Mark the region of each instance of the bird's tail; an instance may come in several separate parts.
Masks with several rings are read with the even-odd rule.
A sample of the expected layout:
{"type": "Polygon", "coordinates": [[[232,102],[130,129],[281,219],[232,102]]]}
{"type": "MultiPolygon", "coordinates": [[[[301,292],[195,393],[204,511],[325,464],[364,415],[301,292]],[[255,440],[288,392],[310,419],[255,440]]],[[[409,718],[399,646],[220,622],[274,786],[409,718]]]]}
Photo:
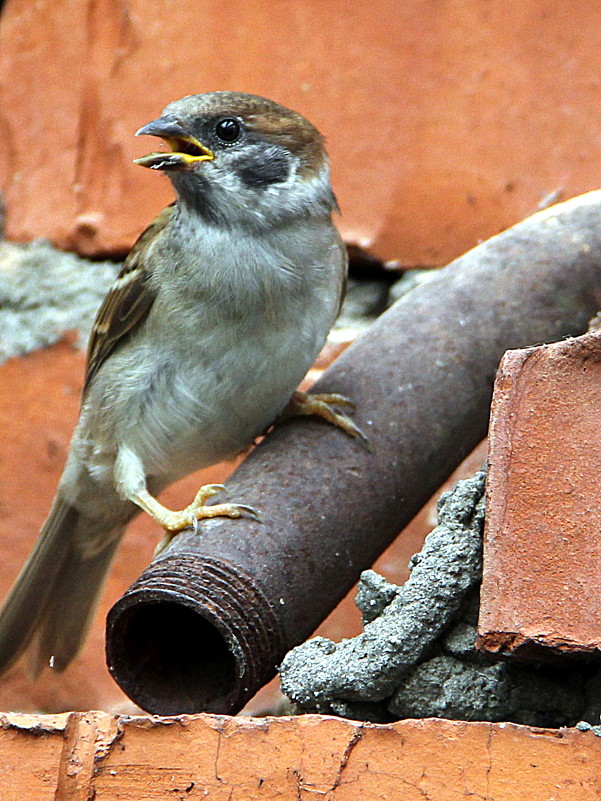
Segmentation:
{"type": "Polygon", "coordinates": [[[32,552],[11,590],[0,615],[0,674],[6,671],[27,649],[31,670],[36,677],[44,666],[51,665],[60,672],[66,668],[81,648],[91,621],[101,589],[123,531],[123,527],[110,531],[99,531],[99,521],[91,520],[58,495],[32,552]],[[95,548],[90,546],[91,542],[100,544],[95,548]]]}

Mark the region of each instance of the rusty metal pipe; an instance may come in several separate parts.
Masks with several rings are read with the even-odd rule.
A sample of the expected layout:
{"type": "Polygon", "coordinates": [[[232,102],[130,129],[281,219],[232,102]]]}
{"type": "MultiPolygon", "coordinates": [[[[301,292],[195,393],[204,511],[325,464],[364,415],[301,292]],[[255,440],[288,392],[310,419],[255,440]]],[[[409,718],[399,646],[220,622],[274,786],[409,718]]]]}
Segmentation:
{"type": "Polygon", "coordinates": [[[476,444],[485,436],[495,370],[505,350],[581,333],[601,303],[601,192],[594,192],[538,214],[457,259],[432,282],[412,291],[379,319],[365,336],[346,351],[314,387],[314,391],[340,392],[357,402],[356,420],[369,437],[373,452],[322,421],[304,418],[288,421],[276,428],[238,468],[227,483],[233,499],[259,509],[264,522],[220,520],[202,522],[200,536],[183,531],[113,607],[107,621],[107,659],[113,677],[135,702],[152,713],[235,712],[274,672],[285,652],[308,636],[476,444]]]}

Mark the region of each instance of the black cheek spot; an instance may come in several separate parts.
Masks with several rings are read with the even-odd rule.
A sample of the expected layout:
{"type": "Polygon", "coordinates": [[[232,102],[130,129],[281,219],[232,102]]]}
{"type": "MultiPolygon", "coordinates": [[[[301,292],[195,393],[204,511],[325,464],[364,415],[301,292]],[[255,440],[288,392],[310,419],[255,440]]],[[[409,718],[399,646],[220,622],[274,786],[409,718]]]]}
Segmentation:
{"type": "Polygon", "coordinates": [[[289,173],[289,164],[288,160],[285,156],[278,154],[269,154],[268,156],[257,154],[245,159],[243,163],[239,164],[237,170],[238,174],[243,182],[250,188],[265,187],[269,185],[287,180],[289,173]]]}

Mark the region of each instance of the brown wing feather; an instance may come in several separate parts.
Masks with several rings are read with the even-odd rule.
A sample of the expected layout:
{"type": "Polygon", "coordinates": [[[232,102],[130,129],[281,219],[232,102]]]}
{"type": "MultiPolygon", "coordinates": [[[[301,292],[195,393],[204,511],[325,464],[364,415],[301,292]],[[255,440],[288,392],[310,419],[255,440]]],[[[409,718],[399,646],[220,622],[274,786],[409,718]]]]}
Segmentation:
{"type": "Polygon", "coordinates": [[[148,313],[155,299],[155,293],[148,287],[144,259],[149,242],[164,229],[173,216],[175,204],[171,204],[161,212],[136,241],[127,257],[121,270],[98,311],[89,341],[85,381],[84,386],[84,393],[100,367],[119,342],[139,324],[148,313]]]}

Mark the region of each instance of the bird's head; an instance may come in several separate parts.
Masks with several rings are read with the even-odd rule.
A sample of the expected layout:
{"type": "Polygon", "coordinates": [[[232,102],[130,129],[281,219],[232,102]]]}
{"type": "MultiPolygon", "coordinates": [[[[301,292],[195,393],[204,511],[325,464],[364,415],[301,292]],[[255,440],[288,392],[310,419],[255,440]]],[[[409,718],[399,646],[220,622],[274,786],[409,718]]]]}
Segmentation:
{"type": "Polygon", "coordinates": [[[189,96],[168,105],[160,117],[139,129],[136,135],[151,135],[160,137],[170,146],[170,152],[154,152],[135,160],[137,164],[168,173],[181,203],[197,211],[209,220],[265,226],[284,221],[291,216],[329,215],[336,205],[329,178],[329,165],[322,136],[316,128],[301,115],[274,102],[254,95],[223,91],[189,96]]]}

